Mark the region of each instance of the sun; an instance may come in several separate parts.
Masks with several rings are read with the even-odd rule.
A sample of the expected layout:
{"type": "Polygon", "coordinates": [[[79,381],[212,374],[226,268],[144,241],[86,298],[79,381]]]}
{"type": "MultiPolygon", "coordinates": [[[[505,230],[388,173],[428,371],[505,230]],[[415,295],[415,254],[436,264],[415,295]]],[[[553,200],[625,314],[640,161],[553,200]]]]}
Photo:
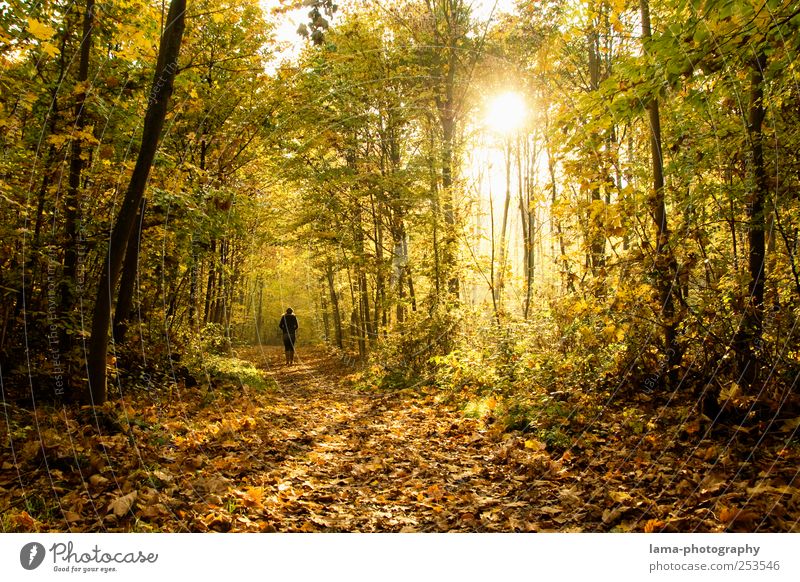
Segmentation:
{"type": "Polygon", "coordinates": [[[485,117],[486,126],[493,131],[504,136],[508,136],[521,128],[524,123],[527,116],[527,108],[523,96],[516,92],[505,92],[494,97],[488,102],[485,117]]]}

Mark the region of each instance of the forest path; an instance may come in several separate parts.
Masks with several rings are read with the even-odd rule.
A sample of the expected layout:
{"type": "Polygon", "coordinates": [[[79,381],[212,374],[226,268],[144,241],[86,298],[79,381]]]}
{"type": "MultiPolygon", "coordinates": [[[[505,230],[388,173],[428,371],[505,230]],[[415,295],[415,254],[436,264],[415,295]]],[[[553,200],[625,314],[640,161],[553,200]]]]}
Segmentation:
{"type": "Polygon", "coordinates": [[[257,418],[256,445],[249,454],[253,469],[240,474],[243,505],[251,507],[247,519],[261,523],[261,530],[296,531],[529,531],[547,527],[532,513],[543,487],[552,489],[544,475],[556,476],[559,468],[544,452],[527,450],[524,445],[482,429],[478,420],[469,419],[453,407],[436,401],[435,395],[411,390],[391,392],[358,389],[348,385],[344,377],[354,371],[320,348],[300,348],[295,366],[285,367],[281,349],[269,347],[239,350],[239,357],[257,363],[278,385],[259,398],[259,408],[248,412],[257,418]]]}
{"type": "Polygon", "coordinates": [[[389,391],[361,385],[353,376],[357,371],[323,348],[300,348],[296,366],[286,368],[281,347],[248,347],[224,356],[208,354],[208,382],[188,386],[182,378],[167,391],[126,383],[126,392],[100,409],[39,406],[34,410],[5,402],[8,414],[0,415],[0,439],[14,445],[0,454],[0,531],[315,532],[492,531],[797,531],[796,452],[781,437],[762,443],[744,433],[726,444],[701,436],[690,422],[677,429],[683,439],[669,438],[669,425],[679,423],[679,410],[648,435],[624,428],[630,403],[606,407],[592,434],[586,432],[565,452],[548,449],[531,434],[501,431],[500,424],[466,417],[452,392],[426,387],[389,391]]]}

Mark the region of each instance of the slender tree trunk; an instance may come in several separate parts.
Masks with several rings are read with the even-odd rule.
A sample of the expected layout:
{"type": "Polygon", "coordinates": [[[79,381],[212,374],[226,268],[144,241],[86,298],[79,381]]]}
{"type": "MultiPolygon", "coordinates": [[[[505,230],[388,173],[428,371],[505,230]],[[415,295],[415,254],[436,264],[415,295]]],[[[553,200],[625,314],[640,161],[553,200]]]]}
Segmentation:
{"type": "Polygon", "coordinates": [[[520,208],[524,250],[523,256],[525,288],[524,309],[524,317],[527,321],[529,315],[535,269],[535,249],[534,245],[535,225],[535,218],[533,210],[533,176],[536,157],[536,151],[530,152],[529,139],[525,138],[523,146],[519,139],[517,147],[518,153],[517,159],[518,185],[518,193],[520,208]]]}
{"type": "Polygon", "coordinates": [[[742,327],[737,331],[736,338],[739,372],[742,382],[749,388],[759,379],[759,354],[761,346],[763,327],[765,264],[765,204],[769,189],[764,161],[762,127],[765,116],[765,110],[763,102],[763,72],[766,65],[766,56],[761,50],[751,64],[751,89],[748,120],[748,130],[751,164],[754,179],[754,183],[747,212],[748,216],[748,239],[749,247],[748,268],[750,279],[742,327]]]}
{"type": "MultiPolygon", "coordinates": [[[[71,149],[67,191],[64,199],[65,211],[64,271],[61,293],[61,309],[64,317],[72,313],[77,285],[78,249],[79,194],[81,183],[81,177],[84,164],[82,143],[86,126],[86,97],[88,86],[89,63],[92,45],[92,34],[94,23],[95,0],[86,0],[79,58],[76,93],[74,130],[71,142],[71,149]]],[[[65,332],[61,334],[63,344],[61,350],[69,350],[72,340],[71,335],[65,332]]]]}
{"type": "Polygon", "coordinates": [[[144,214],[145,200],[144,197],[137,213],[136,226],[132,232],[132,239],[128,241],[121,276],[119,293],[116,305],[112,332],[114,341],[118,343],[124,343],[130,319],[132,314],[133,300],[136,289],[142,229],[142,222],[144,214]]]}
{"type": "Polygon", "coordinates": [[[331,303],[331,310],[333,318],[335,338],[336,344],[338,348],[343,349],[343,338],[342,321],[338,295],[336,291],[335,286],[333,266],[328,262],[326,270],[326,276],[331,303]]]}
{"type": "Polygon", "coordinates": [[[495,285],[497,300],[497,307],[498,311],[502,309],[503,292],[505,285],[505,277],[507,257],[507,234],[508,220],[511,198],[511,181],[512,149],[511,144],[508,139],[505,145],[505,194],[501,227],[499,250],[499,257],[496,281],[495,285]]]}
{"type": "Polygon", "coordinates": [[[329,301],[323,281],[320,281],[320,288],[319,292],[320,304],[323,320],[324,337],[326,342],[330,342],[331,334],[330,324],[331,316],[329,310],[329,301]]]}
{"type": "Polygon", "coordinates": [[[439,223],[439,219],[441,212],[441,206],[437,174],[435,160],[433,156],[435,138],[432,129],[430,131],[430,139],[431,155],[429,159],[430,185],[431,202],[433,207],[432,218],[432,236],[434,267],[434,277],[437,302],[441,296],[442,283],[442,262],[440,248],[439,223]]]}
{"type": "Polygon", "coordinates": [[[449,294],[453,299],[458,300],[459,296],[459,282],[456,264],[456,225],[454,203],[453,180],[453,150],[454,144],[455,122],[449,111],[442,121],[444,138],[442,158],[442,191],[444,195],[443,214],[445,229],[445,236],[442,242],[442,263],[447,274],[447,286],[449,294]]]}
{"type": "MultiPolygon", "coordinates": [[[[662,313],[661,312],[668,371],[671,379],[675,367],[681,363],[682,351],[677,341],[677,324],[671,287],[673,283],[675,270],[675,261],[669,248],[670,234],[668,227],[666,210],[659,105],[656,97],[652,97],[647,106],[650,125],[652,167],[653,171],[653,193],[651,201],[651,210],[657,232],[655,265],[658,275],[657,283],[662,313]]],[[[650,13],[648,0],[640,0],[640,5],[642,20],[642,35],[645,48],[651,37],[650,13]]]]}
{"type": "Polygon", "coordinates": [[[458,301],[460,293],[458,271],[456,263],[457,252],[456,221],[453,186],[454,181],[457,117],[456,76],[460,66],[458,40],[467,31],[462,29],[465,6],[462,0],[445,0],[441,3],[427,2],[432,17],[434,45],[440,49],[437,75],[443,84],[438,87],[436,101],[442,133],[441,166],[441,178],[443,201],[444,236],[440,246],[442,255],[441,262],[446,279],[448,293],[450,300],[458,301]]]}
{"type": "MultiPolygon", "coordinates": [[[[604,271],[606,259],[605,253],[606,241],[603,225],[603,215],[597,215],[592,219],[595,210],[591,209],[589,218],[588,229],[590,252],[590,266],[593,277],[601,276],[604,271]]],[[[590,87],[592,91],[598,91],[600,86],[601,70],[601,58],[599,46],[599,36],[597,30],[592,30],[589,36],[589,65],[590,87]]],[[[594,186],[591,191],[591,199],[593,203],[602,201],[599,186],[594,186]]],[[[599,137],[595,134],[590,136],[596,149],[599,145],[599,137]]],[[[600,153],[595,149],[595,155],[599,158],[600,153]]],[[[598,165],[599,160],[594,160],[595,164],[598,165]]]]}
{"type": "Polygon", "coordinates": [[[381,314],[385,306],[385,268],[383,252],[383,232],[381,207],[376,207],[374,196],[371,194],[370,198],[372,214],[375,256],[375,287],[374,294],[373,313],[371,317],[371,322],[370,337],[377,342],[381,323],[381,314]]]}
{"type": "Polygon", "coordinates": [[[417,304],[413,279],[411,268],[407,266],[406,271],[406,276],[408,281],[409,293],[409,297],[411,304],[412,312],[417,313],[417,304]]]}
{"type": "MultiPolygon", "coordinates": [[[[188,312],[189,327],[193,330],[197,330],[198,285],[199,281],[198,272],[198,254],[194,234],[192,234],[191,241],[190,290],[188,312]]],[[[260,316],[260,307],[259,309],[259,318],[260,316]]]]}
{"type": "Polygon", "coordinates": [[[490,183],[489,188],[489,212],[490,230],[490,270],[488,282],[491,292],[493,311],[498,328],[501,323],[499,307],[499,301],[496,283],[496,250],[495,219],[492,188],[490,183]]]}
{"type": "Polygon", "coordinates": [[[216,279],[216,263],[217,243],[216,238],[212,238],[210,242],[209,265],[207,276],[206,289],[204,304],[203,322],[208,323],[212,321],[214,296],[216,291],[214,287],[216,279]]]}
{"type": "Polygon", "coordinates": [[[94,310],[89,351],[87,362],[90,398],[93,405],[102,404],[107,398],[106,375],[106,363],[111,315],[112,298],[118,282],[126,247],[135,224],[136,214],[142,200],[150,170],[156,153],[168,106],[178,65],[178,59],[185,23],[186,0],[171,0],[165,30],[161,40],[153,83],[145,116],[141,146],[127,191],[112,231],[108,249],[106,264],[101,273],[94,310]]]}
{"type": "Polygon", "coordinates": [[[219,257],[217,275],[216,291],[213,304],[212,322],[219,324],[223,324],[224,305],[225,300],[226,284],[227,248],[228,244],[226,240],[222,239],[219,243],[219,257]]]}

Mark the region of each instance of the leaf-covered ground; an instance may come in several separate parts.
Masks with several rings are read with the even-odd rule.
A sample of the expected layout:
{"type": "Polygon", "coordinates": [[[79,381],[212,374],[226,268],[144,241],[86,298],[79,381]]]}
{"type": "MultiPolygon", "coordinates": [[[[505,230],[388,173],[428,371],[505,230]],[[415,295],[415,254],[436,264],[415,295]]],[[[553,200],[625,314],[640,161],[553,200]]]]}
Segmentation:
{"type": "MultiPolygon", "coordinates": [[[[171,393],[136,391],[93,415],[90,410],[39,408],[35,413],[6,401],[0,423],[4,445],[0,467],[0,505],[3,531],[242,531],[254,532],[323,531],[799,531],[800,497],[797,487],[798,447],[782,433],[764,440],[745,434],[712,433],[703,438],[702,428],[691,424],[670,433],[671,419],[663,416],[633,431],[625,409],[610,407],[569,447],[554,451],[528,434],[502,431],[488,419],[467,418],[460,401],[432,387],[389,392],[357,387],[347,377],[354,371],[323,349],[303,349],[295,367],[282,366],[283,353],[273,347],[241,350],[238,358],[254,362],[262,371],[264,382],[218,384],[212,388],[176,386],[171,393]]],[[[647,410],[649,397],[641,395],[641,408],[647,410]]]]}

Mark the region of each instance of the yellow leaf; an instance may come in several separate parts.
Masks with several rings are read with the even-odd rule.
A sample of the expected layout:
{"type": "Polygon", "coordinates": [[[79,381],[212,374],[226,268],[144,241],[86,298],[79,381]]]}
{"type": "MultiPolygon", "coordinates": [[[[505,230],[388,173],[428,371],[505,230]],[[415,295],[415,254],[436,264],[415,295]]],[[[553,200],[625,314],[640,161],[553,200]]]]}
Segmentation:
{"type": "Polygon", "coordinates": [[[65,143],[69,138],[69,136],[62,134],[52,134],[47,138],[47,142],[59,147],[65,143]]]}
{"type": "Polygon", "coordinates": [[[44,42],[40,45],[44,53],[51,57],[57,56],[61,51],[54,45],[49,42],[44,42]]]}
{"type": "Polygon", "coordinates": [[[590,205],[590,218],[593,219],[597,218],[599,215],[604,213],[606,209],[606,205],[604,201],[600,200],[593,200],[590,205]]]}
{"type": "Polygon", "coordinates": [[[35,37],[40,40],[48,40],[57,32],[50,26],[32,18],[28,18],[28,31],[35,37]]]}
{"type": "Polygon", "coordinates": [[[736,382],[732,382],[727,388],[724,388],[720,391],[719,400],[721,402],[734,399],[741,395],[741,388],[736,382]]]}
{"type": "Polygon", "coordinates": [[[531,449],[537,451],[546,449],[546,445],[540,441],[533,439],[529,440],[526,440],[524,444],[526,449],[531,449]]]}
{"type": "Polygon", "coordinates": [[[610,498],[617,503],[624,503],[631,500],[632,498],[630,494],[624,491],[613,491],[608,494],[610,498]]]}

